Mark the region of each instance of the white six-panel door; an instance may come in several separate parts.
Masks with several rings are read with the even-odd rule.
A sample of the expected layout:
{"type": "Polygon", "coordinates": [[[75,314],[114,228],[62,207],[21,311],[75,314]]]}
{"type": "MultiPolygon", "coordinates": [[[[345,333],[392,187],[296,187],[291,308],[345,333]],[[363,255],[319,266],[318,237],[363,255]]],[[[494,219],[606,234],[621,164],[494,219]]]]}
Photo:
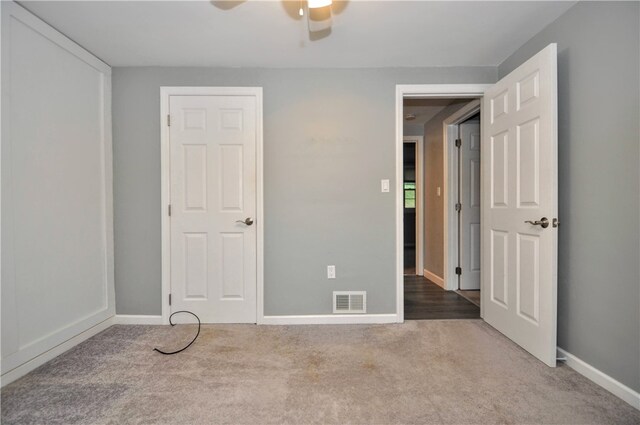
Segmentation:
{"type": "Polygon", "coordinates": [[[256,323],[256,143],[257,137],[256,100],[254,96],[200,95],[174,96],[169,97],[170,125],[169,129],[170,157],[170,196],[171,208],[170,225],[171,311],[188,310],[197,314],[203,323],[256,323]]]}
{"type": "Polygon", "coordinates": [[[491,325],[548,365],[556,366],[557,251],[557,230],[553,222],[557,215],[557,49],[555,44],[551,44],[486,91],[483,101],[482,188],[482,235],[483,317],[491,325]],[[548,221],[548,227],[527,222],[540,222],[544,216],[548,221]]]}
{"type": "Polygon", "coordinates": [[[460,277],[460,290],[475,290],[480,289],[481,276],[480,235],[480,209],[481,205],[480,160],[481,138],[479,121],[468,121],[460,125],[460,137],[461,141],[460,154],[460,200],[462,205],[460,215],[460,259],[459,263],[462,269],[460,277]]]}

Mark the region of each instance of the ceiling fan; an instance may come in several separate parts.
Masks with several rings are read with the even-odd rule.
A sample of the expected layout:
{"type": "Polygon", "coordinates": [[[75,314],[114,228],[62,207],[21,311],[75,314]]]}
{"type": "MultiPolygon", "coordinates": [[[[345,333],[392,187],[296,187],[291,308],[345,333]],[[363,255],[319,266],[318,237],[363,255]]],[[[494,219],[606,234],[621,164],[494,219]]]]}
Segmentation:
{"type": "MultiPolygon", "coordinates": [[[[331,33],[332,21],[333,13],[338,14],[342,12],[348,3],[348,0],[339,0],[335,2],[331,0],[285,0],[281,2],[289,16],[297,20],[301,20],[306,15],[311,40],[318,40],[327,36],[331,33]],[[298,7],[296,7],[296,1],[298,2],[298,7]]],[[[229,10],[250,1],[248,0],[211,0],[211,3],[218,8],[224,10],[229,10]]]]}
{"type": "MultiPolygon", "coordinates": [[[[318,32],[330,30],[332,22],[332,13],[331,8],[333,1],[331,0],[307,0],[309,32],[318,32]]],[[[303,0],[300,0],[299,15],[304,17],[304,4],[303,0]]]]}

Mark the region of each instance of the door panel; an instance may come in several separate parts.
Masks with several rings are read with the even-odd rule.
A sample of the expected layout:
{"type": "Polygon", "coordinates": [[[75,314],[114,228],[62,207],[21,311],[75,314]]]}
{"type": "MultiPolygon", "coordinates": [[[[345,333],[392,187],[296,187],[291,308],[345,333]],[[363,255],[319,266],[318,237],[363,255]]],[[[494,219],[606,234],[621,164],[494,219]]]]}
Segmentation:
{"type": "Polygon", "coordinates": [[[170,132],[171,168],[170,174],[172,211],[171,220],[171,288],[172,300],[171,311],[188,310],[197,314],[203,323],[256,323],[256,224],[248,225],[243,222],[246,218],[256,219],[256,99],[252,96],[209,96],[171,96],[169,101],[171,120],[170,132]]]}
{"type": "Polygon", "coordinates": [[[508,232],[491,229],[490,262],[490,297],[492,302],[504,308],[508,308],[508,281],[509,277],[508,272],[508,232]]]}
{"type": "Polygon", "coordinates": [[[207,271],[208,267],[208,235],[205,233],[184,233],[185,265],[184,283],[185,285],[184,300],[191,300],[199,299],[204,300],[208,299],[207,271]]]}
{"type": "Polygon", "coordinates": [[[492,208],[504,208],[508,207],[508,183],[509,165],[508,161],[509,153],[509,137],[507,132],[503,132],[491,136],[488,140],[490,140],[490,161],[489,168],[491,175],[489,181],[490,186],[491,202],[492,208]]]}
{"type": "Polygon", "coordinates": [[[185,202],[184,211],[206,211],[207,187],[207,145],[184,145],[184,160],[185,180],[185,191],[184,198],[185,202]]]}
{"type": "Polygon", "coordinates": [[[530,207],[534,208],[539,207],[539,148],[538,129],[539,119],[537,118],[516,127],[517,139],[516,143],[517,155],[517,200],[519,208],[525,208],[530,207]]]}
{"type": "Polygon", "coordinates": [[[557,216],[557,63],[556,44],[551,44],[489,89],[483,99],[483,135],[482,156],[482,181],[483,191],[482,214],[482,255],[483,316],[486,321],[548,365],[556,366],[557,255],[557,229],[551,223],[557,216]],[[538,221],[545,216],[550,224],[545,228],[525,221],[538,221]]]}
{"type": "Polygon", "coordinates": [[[529,235],[517,234],[517,283],[516,287],[517,305],[517,311],[520,316],[527,319],[537,325],[539,317],[539,275],[538,271],[539,265],[539,237],[536,235],[529,235]]]}
{"type": "Polygon", "coordinates": [[[244,278],[243,274],[244,268],[244,232],[237,232],[235,233],[224,233],[220,235],[221,249],[221,279],[222,283],[221,288],[221,299],[235,299],[242,300],[245,296],[244,278]]]}
{"type": "Polygon", "coordinates": [[[220,145],[220,159],[218,168],[219,172],[218,178],[221,186],[221,208],[225,211],[243,211],[243,189],[244,185],[243,178],[243,145],[220,145]]]}

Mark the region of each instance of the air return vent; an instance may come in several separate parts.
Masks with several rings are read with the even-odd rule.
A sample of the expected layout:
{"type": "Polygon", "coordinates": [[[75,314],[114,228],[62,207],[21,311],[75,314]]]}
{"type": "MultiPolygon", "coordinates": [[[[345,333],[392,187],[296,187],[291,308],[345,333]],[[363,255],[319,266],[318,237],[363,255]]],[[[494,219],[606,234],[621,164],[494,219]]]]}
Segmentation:
{"type": "Polygon", "coordinates": [[[333,313],[366,313],[366,291],[333,291],[333,313]]]}

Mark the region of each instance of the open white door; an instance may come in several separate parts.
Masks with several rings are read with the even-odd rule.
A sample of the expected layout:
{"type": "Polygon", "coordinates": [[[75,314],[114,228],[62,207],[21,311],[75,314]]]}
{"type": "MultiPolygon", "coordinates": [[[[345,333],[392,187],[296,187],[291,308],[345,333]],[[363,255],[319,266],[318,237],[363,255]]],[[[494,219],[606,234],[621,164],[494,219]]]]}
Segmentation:
{"type": "Polygon", "coordinates": [[[557,301],[557,45],[551,44],[486,91],[483,101],[482,182],[483,191],[482,206],[482,281],[483,317],[491,325],[552,368],[556,363],[557,301]]]}
{"type": "Polygon", "coordinates": [[[460,201],[462,206],[460,211],[459,242],[459,263],[462,270],[460,276],[459,289],[464,290],[480,290],[481,274],[480,218],[481,197],[480,170],[480,148],[481,144],[480,125],[479,121],[470,121],[460,124],[460,137],[461,141],[460,148],[460,201]]]}

